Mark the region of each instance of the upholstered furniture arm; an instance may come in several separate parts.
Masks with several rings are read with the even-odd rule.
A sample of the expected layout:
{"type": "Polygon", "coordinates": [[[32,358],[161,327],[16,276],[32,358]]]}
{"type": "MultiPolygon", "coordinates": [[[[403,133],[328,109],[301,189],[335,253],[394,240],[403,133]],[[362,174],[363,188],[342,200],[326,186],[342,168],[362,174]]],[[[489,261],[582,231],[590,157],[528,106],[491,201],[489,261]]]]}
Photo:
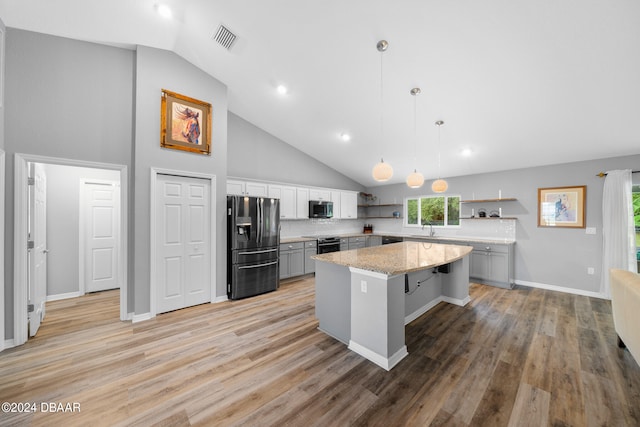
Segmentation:
{"type": "Polygon", "coordinates": [[[635,360],[640,364],[640,275],[624,270],[610,269],[610,276],[613,320],[616,332],[620,340],[624,343],[635,360]]]}

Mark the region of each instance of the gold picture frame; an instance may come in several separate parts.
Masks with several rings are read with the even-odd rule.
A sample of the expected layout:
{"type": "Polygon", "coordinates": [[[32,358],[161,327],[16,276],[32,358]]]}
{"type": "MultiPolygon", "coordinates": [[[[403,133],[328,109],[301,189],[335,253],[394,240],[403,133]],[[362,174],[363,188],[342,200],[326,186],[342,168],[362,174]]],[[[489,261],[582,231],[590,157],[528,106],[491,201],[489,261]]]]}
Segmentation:
{"type": "Polygon", "coordinates": [[[170,91],[162,88],[161,107],[161,147],[208,155],[211,153],[211,121],[212,109],[211,104],[170,91]]]}
{"type": "Polygon", "coordinates": [[[586,228],[585,216],[586,186],[570,186],[566,187],[538,188],[538,227],[586,228]]]}

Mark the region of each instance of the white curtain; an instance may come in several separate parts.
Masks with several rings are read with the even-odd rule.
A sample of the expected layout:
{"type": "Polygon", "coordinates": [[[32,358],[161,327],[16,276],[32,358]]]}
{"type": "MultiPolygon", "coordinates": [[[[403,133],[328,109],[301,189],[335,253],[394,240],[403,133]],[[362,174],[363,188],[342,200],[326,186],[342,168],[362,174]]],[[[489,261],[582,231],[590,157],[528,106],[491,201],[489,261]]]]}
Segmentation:
{"type": "Polygon", "coordinates": [[[637,272],[635,237],[635,231],[632,200],[632,181],[631,170],[608,171],[604,182],[603,199],[603,259],[601,287],[600,292],[609,299],[610,297],[609,270],[613,268],[637,272]]]}

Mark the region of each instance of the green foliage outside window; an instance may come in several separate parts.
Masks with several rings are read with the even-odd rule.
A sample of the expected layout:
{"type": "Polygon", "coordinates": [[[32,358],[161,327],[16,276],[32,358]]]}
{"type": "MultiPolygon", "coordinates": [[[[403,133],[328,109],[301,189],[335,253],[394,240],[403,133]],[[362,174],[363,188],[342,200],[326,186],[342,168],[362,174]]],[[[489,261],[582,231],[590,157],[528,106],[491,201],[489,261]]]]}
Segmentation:
{"type": "Polygon", "coordinates": [[[407,225],[425,225],[430,223],[434,226],[443,226],[460,225],[459,217],[460,213],[460,198],[451,196],[438,196],[436,197],[425,197],[413,199],[408,199],[406,205],[406,211],[407,225]]]}

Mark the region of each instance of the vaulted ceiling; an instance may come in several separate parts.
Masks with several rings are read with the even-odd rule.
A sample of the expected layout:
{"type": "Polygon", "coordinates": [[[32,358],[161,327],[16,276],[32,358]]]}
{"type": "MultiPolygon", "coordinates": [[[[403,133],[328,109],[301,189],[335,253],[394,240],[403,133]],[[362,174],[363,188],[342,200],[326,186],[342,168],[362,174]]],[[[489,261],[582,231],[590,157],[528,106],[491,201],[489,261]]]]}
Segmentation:
{"type": "Polygon", "coordinates": [[[7,26],[71,38],[123,46],[145,45],[173,51],[229,86],[229,110],[364,185],[376,185],[370,171],[381,157],[395,169],[391,182],[402,182],[415,167],[429,179],[438,176],[438,140],[441,148],[441,175],[445,177],[640,153],[640,2],[633,0],[462,0],[446,1],[424,0],[335,0],[313,1],[289,0],[108,0],[0,0],[0,16],[7,26]],[[211,37],[221,23],[238,36],[230,51],[218,45],[211,37]],[[157,13],[160,4],[169,6],[173,15],[168,20],[157,13]],[[390,43],[383,55],[375,47],[382,38],[390,43]],[[421,94],[414,98],[409,94],[413,87],[421,88],[421,94]],[[286,85],[288,94],[278,94],[277,86],[286,85]],[[438,139],[437,119],[445,121],[438,139]],[[339,137],[342,132],[352,136],[347,143],[339,137]],[[461,155],[464,148],[472,150],[469,156],[461,155]]]}

